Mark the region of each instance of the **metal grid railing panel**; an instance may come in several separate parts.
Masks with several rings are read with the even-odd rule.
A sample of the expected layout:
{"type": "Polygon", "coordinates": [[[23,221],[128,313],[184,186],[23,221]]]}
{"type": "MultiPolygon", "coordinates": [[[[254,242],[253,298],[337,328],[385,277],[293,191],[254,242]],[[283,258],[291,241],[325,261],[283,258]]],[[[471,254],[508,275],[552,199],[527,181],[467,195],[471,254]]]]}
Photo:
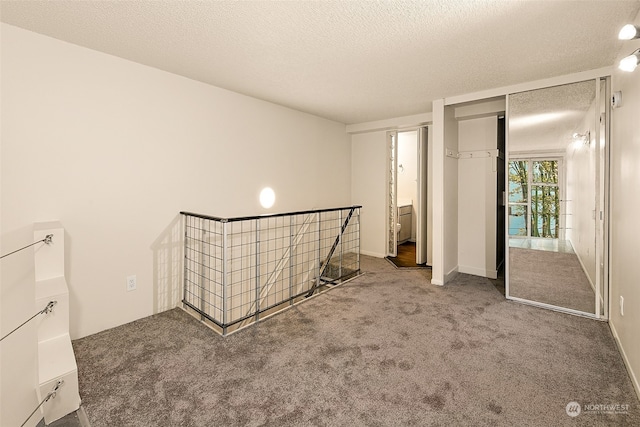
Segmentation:
{"type": "Polygon", "coordinates": [[[185,213],[185,249],[183,302],[200,314],[203,320],[208,319],[220,327],[224,335],[228,326],[251,320],[258,320],[260,313],[276,308],[303,296],[308,296],[327,284],[335,284],[344,279],[352,277],[359,272],[359,206],[354,207],[245,218],[225,219],[185,213]]]}
{"type": "Polygon", "coordinates": [[[229,231],[227,236],[230,253],[228,257],[226,266],[230,280],[227,284],[227,298],[225,304],[227,314],[226,323],[231,323],[241,318],[251,311],[251,307],[255,304],[256,296],[254,290],[258,272],[255,261],[258,248],[255,243],[255,237],[257,230],[257,223],[253,221],[228,222],[229,231]]]}
{"type": "Polygon", "coordinates": [[[224,271],[222,262],[223,250],[222,223],[205,220],[201,218],[187,217],[185,221],[185,264],[183,300],[215,321],[222,322],[222,298],[223,289],[222,284],[224,271]]]}

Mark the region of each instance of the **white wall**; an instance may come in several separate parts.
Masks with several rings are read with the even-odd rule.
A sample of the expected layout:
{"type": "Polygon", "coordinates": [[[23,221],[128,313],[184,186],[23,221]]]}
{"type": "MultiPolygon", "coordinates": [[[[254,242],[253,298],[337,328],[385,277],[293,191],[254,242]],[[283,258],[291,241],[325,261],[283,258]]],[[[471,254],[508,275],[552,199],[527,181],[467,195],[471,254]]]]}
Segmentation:
{"type": "Polygon", "coordinates": [[[412,211],[412,218],[411,241],[416,241],[417,219],[416,205],[417,203],[417,188],[418,166],[417,149],[418,151],[417,140],[417,131],[412,131],[408,132],[398,132],[398,166],[403,165],[403,172],[399,168],[397,176],[398,180],[398,204],[402,200],[411,201],[413,206],[412,211]]]}
{"type": "MultiPolygon", "coordinates": [[[[377,257],[386,257],[386,252],[387,160],[387,130],[396,130],[398,125],[411,126],[417,126],[424,125],[426,121],[431,120],[432,115],[430,113],[396,118],[383,121],[348,125],[347,131],[352,131],[351,140],[351,185],[352,203],[363,205],[361,216],[361,253],[377,257]],[[384,125],[384,130],[380,130],[384,125]]],[[[428,212],[427,231],[428,235],[432,235],[432,221],[428,212]]],[[[432,199],[431,180],[428,185],[428,201],[432,199]]],[[[429,154],[432,149],[432,143],[428,141],[429,154]]],[[[430,168],[428,174],[429,180],[433,173],[430,168]]],[[[429,254],[427,263],[431,263],[431,255],[429,254]]],[[[430,154],[428,161],[430,166],[432,161],[430,154]]],[[[427,250],[431,252],[431,245],[427,250]]]]}
{"type": "Polygon", "coordinates": [[[75,339],[152,314],[156,306],[158,275],[154,269],[163,250],[176,251],[177,212],[185,210],[224,216],[262,214],[257,195],[263,186],[273,186],[278,199],[270,212],[350,205],[350,148],[344,125],[238,94],[3,24],[2,29],[2,235],[9,236],[27,229],[36,221],[60,220],[68,233],[67,270],[71,300],[71,335],[75,339]],[[137,291],[125,292],[125,277],[137,274],[137,291]]]}
{"type": "MultiPolygon", "coordinates": [[[[611,232],[610,247],[610,290],[611,300],[610,325],[619,343],[624,357],[633,379],[636,390],[640,396],[640,341],[637,334],[640,329],[640,274],[638,267],[638,243],[640,239],[640,224],[638,220],[640,209],[640,167],[640,133],[638,129],[638,117],[640,117],[640,69],[636,69],[634,73],[626,73],[616,70],[613,75],[612,82],[613,91],[622,91],[624,105],[620,108],[614,109],[612,115],[611,144],[611,193],[610,228],[611,232]],[[619,309],[620,296],[624,297],[625,312],[623,317],[619,309]]],[[[640,47],[640,39],[630,42],[625,42],[624,47],[620,53],[624,57],[640,47]]],[[[640,25],[640,13],[634,21],[636,25],[640,25]]]]}
{"type": "MultiPolygon", "coordinates": [[[[36,322],[30,322],[0,343],[0,371],[1,375],[0,390],[2,397],[0,401],[0,426],[20,426],[37,405],[36,386],[38,382],[37,337],[36,322]]],[[[2,260],[1,292],[0,301],[2,320],[0,334],[3,337],[42,308],[35,308],[35,281],[33,248],[29,248],[8,257],[2,260]]],[[[2,233],[1,253],[6,254],[33,242],[33,228],[25,226],[2,233]]],[[[35,414],[28,426],[36,425],[41,416],[35,414]]]]}
{"type": "Polygon", "coordinates": [[[386,257],[386,203],[387,185],[386,164],[387,160],[386,153],[386,131],[373,132],[351,135],[351,173],[352,177],[351,190],[353,203],[362,205],[360,221],[360,236],[361,252],[366,255],[381,257],[386,257]]]}
{"type": "MultiPolygon", "coordinates": [[[[496,264],[496,218],[497,202],[496,198],[497,178],[497,171],[494,157],[480,157],[470,158],[462,154],[458,164],[458,263],[460,272],[493,278],[497,277],[496,264]]],[[[497,147],[497,116],[461,120],[458,123],[458,140],[460,153],[490,150],[494,152],[497,147]]]]}
{"type": "Polygon", "coordinates": [[[596,282],[596,276],[595,219],[593,215],[595,204],[596,131],[595,126],[595,101],[576,130],[579,133],[590,132],[590,140],[588,145],[572,142],[567,148],[565,157],[566,185],[566,207],[568,215],[566,215],[566,237],[571,243],[593,287],[596,282]]]}

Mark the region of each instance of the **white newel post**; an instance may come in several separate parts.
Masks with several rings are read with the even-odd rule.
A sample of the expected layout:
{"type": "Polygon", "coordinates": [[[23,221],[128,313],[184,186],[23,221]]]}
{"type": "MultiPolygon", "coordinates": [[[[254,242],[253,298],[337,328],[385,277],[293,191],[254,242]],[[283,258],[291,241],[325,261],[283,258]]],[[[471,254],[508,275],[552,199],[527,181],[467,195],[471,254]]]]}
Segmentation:
{"type": "Polygon", "coordinates": [[[38,390],[40,400],[44,399],[55,387],[58,381],[63,380],[55,396],[42,406],[45,423],[48,424],[78,409],[80,404],[77,367],[69,333],[69,293],[65,277],[64,266],[65,243],[63,226],[58,222],[47,222],[34,224],[34,242],[44,239],[52,234],[51,243],[36,246],[34,251],[35,261],[36,309],[42,309],[50,302],[56,301],[51,312],[43,316],[38,316],[38,357],[39,361],[38,390]]]}

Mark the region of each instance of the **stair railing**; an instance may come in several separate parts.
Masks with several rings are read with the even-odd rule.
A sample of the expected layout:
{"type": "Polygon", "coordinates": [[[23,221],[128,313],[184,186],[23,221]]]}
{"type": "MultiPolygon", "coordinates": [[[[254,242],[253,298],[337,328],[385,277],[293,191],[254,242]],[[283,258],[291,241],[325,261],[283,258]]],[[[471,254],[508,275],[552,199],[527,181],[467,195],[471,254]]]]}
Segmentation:
{"type": "Polygon", "coordinates": [[[319,273],[317,279],[318,279],[316,283],[312,288],[307,295],[308,298],[313,295],[313,294],[320,285],[322,281],[322,278],[337,247],[347,227],[355,209],[353,206],[349,211],[347,217],[342,225],[340,234],[337,235],[333,244],[322,265],[319,273]]]}
{"type": "Polygon", "coordinates": [[[38,316],[42,314],[47,314],[53,311],[54,306],[57,304],[57,300],[53,300],[48,303],[43,309],[36,313],[28,319],[8,333],[0,338],[0,342],[24,326],[29,322],[38,316]]]}
{"type": "Polygon", "coordinates": [[[184,267],[183,306],[225,335],[303,300],[308,297],[351,279],[360,273],[360,249],[359,214],[361,205],[338,208],[282,213],[248,217],[224,218],[181,211],[184,221],[184,267]]]}
{"type": "Polygon", "coordinates": [[[295,251],[302,240],[305,234],[308,230],[312,222],[318,214],[313,213],[307,216],[303,223],[302,227],[297,232],[292,242],[280,259],[277,266],[271,273],[264,286],[261,287],[259,300],[254,302],[249,308],[245,316],[249,316],[255,311],[256,303],[258,306],[263,303],[265,298],[269,295],[269,292],[276,283],[277,279],[281,276],[285,268],[291,259],[291,253],[295,251]]]}
{"type": "MultiPolygon", "coordinates": [[[[36,313],[28,319],[12,330],[0,338],[0,342],[12,334],[17,331],[39,315],[43,314],[47,314],[52,311],[54,307],[57,303],[57,301],[50,301],[42,310],[36,313]]],[[[15,250],[4,255],[0,256],[0,259],[4,258],[21,251],[42,242],[48,245],[52,244],[53,234],[48,234],[42,239],[37,241],[23,247],[15,250]]]]}
{"type": "Polygon", "coordinates": [[[2,259],[16,253],[35,245],[42,242],[48,245],[52,243],[53,234],[48,234],[42,239],[37,241],[18,249],[8,253],[1,256],[0,255],[0,259],[2,259]]]}

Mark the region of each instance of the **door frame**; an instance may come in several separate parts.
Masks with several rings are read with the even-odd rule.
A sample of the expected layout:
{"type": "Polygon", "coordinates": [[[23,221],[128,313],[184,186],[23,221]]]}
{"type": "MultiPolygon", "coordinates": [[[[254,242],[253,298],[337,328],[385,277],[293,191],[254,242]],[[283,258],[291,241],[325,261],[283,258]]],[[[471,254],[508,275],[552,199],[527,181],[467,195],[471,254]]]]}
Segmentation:
{"type": "Polygon", "coordinates": [[[418,160],[417,175],[417,206],[416,211],[417,215],[416,222],[416,264],[426,264],[428,261],[428,242],[430,237],[428,234],[428,209],[429,201],[428,182],[429,170],[428,163],[429,159],[428,148],[428,127],[425,126],[418,129],[417,134],[417,156],[418,160]]]}
{"type": "Polygon", "coordinates": [[[397,257],[397,238],[396,225],[398,220],[397,215],[397,169],[398,147],[398,131],[388,131],[386,137],[386,168],[387,172],[386,187],[386,225],[385,229],[386,233],[386,257],[397,257]]]}
{"type": "Polygon", "coordinates": [[[430,250],[432,237],[428,232],[431,219],[429,215],[431,201],[430,200],[431,195],[428,190],[430,173],[429,164],[430,158],[429,129],[428,125],[415,126],[386,132],[386,211],[385,218],[386,224],[385,228],[386,252],[387,257],[397,257],[397,235],[394,225],[398,222],[397,191],[397,185],[398,133],[416,131],[417,137],[417,183],[416,181],[417,199],[414,203],[417,212],[416,225],[416,264],[425,264],[430,265],[430,250]]]}

